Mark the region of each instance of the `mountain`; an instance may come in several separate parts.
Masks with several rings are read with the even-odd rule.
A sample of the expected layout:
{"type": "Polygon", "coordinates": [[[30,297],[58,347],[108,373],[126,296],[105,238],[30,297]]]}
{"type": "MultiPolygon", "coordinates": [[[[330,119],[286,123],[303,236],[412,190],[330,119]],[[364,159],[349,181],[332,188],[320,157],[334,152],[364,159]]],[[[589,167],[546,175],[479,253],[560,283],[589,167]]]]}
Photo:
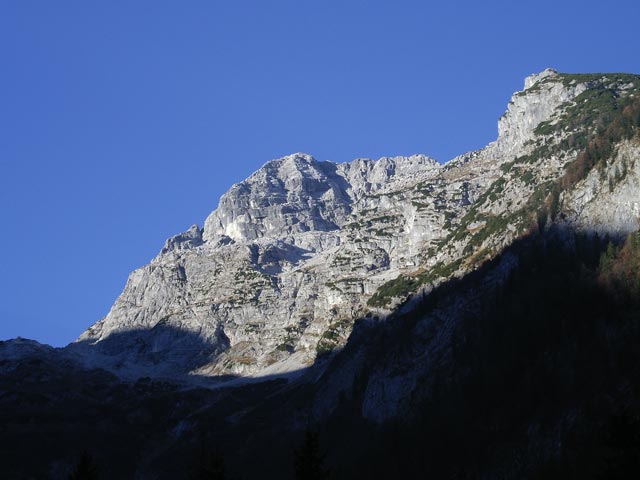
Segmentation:
{"type": "Polygon", "coordinates": [[[443,164],[421,155],[333,164],[300,153],[271,161],[224,194],[205,222],[169,239],[151,263],[133,272],[109,313],[63,350],[20,339],[0,344],[0,403],[5,429],[0,445],[11,453],[8,470],[16,479],[30,452],[18,445],[35,445],[43,460],[36,471],[61,476],[71,452],[92,444],[113,478],[182,478],[187,461],[202,444],[220,449],[233,473],[268,478],[289,477],[291,453],[306,427],[318,430],[335,478],[385,478],[389,476],[448,478],[619,478],[640,468],[632,459],[640,457],[640,357],[635,346],[640,339],[640,95],[640,76],[627,74],[563,74],[550,69],[526,78],[523,90],[514,94],[498,124],[498,138],[481,150],[464,154],[443,164]]]}
{"type": "MultiPolygon", "coordinates": [[[[294,154],[268,163],[224,194],[201,228],[196,226],[168,240],[156,259],[131,274],[126,286],[106,317],[87,329],[77,340],[89,360],[124,376],[231,375],[262,376],[295,371],[313,364],[316,356],[344,346],[356,318],[368,316],[384,317],[410,293],[425,293],[449,277],[465,275],[528,231],[531,212],[539,208],[579,151],[567,143],[576,136],[569,125],[595,102],[621,102],[633,99],[635,77],[622,75],[600,76],[561,75],[549,69],[525,79],[525,90],[515,93],[498,124],[499,138],[482,150],[465,154],[442,165],[423,155],[372,160],[359,159],[343,164],[320,162],[305,154],[294,154]]],[[[603,179],[589,177],[579,189],[561,195],[568,222],[580,229],[626,233],[638,227],[635,165],[627,165],[625,183],[612,191],[596,191],[603,179]]],[[[614,179],[623,159],[637,156],[637,146],[625,142],[600,175],[614,179]]]]}

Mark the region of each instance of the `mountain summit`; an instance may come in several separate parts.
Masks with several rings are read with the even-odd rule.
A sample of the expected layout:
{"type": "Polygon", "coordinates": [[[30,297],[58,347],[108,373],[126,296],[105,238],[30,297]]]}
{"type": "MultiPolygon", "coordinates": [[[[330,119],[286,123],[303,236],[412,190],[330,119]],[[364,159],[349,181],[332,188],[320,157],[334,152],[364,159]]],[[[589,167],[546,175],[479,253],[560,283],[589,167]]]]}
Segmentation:
{"type": "Polygon", "coordinates": [[[583,171],[570,183],[566,177],[583,150],[602,127],[602,122],[635,107],[640,85],[638,76],[613,74],[575,75],[548,69],[525,78],[524,89],[514,94],[498,124],[498,138],[483,149],[461,155],[442,165],[423,155],[356,160],[341,164],[319,161],[302,152],[268,162],[247,179],[231,187],[201,227],[196,226],[168,240],[160,253],[147,265],[133,272],[107,316],[86,330],[72,347],[91,365],[104,367],[123,377],[196,375],[201,376],[235,375],[262,376],[297,371],[343,346],[352,331],[354,318],[383,318],[404,301],[421,297],[449,278],[464,276],[492,258],[543,219],[600,232],[630,232],[638,227],[639,191],[638,187],[637,143],[623,136],[614,139],[610,156],[597,171],[583,171]],[[553,203],[553,212],[541,211],[553,203]]]}

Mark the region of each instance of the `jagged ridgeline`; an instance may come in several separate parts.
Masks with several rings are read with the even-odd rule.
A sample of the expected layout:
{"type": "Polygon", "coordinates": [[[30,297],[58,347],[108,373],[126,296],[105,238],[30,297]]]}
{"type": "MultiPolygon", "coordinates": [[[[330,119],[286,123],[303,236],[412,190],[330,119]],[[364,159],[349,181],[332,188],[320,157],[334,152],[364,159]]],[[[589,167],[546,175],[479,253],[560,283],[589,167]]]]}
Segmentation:
{"type": "Polygon", "coordinates": [[[636,137],[640,121],[639,76],[626,74],[560,74],[547,77],[515,96],[523,96],[540,91],[551,82],[559,82],[568,87],[577,84],[585,85],[587,89],[570,101],[560,106],[550,119],[542,122],[534,130],[534,137],[525,144],[528,152],[500,164],[501,175],[489,186],[444,239],[427,252],[432,255],[436,253],[435,248],[443,248],[454,257],[427,268],[404,274],[384,284],[368,301],[368,305],[382,307],[397,298],[405,298],[421,286],[437,284],[453,275],[466,272],[499,253],[504,246],[516,238],[529,234],[555,220],[566,200],[567,211],[562,213],[561,221],[581,220],[582,229],[593,227],[594,231],[622,234],[635,229],[638,224],[637,212],[631,212],[626,220],[620,213],[613,220],[601,215],[592,220],[576,218],[577,209],[584,205],[572,205],[568,202],[575,199],[568,194],[596,168],[601,182],[613,193],[617,184],[625,179],[636,160],[633,149],[628,143],[636,137]],[[619,163],[615,157],[621,149],[619,163]]]}
{"type": "Polygon", "coordinates": [[[406,309],[446,280],[465,276],[496,256],[519,238],[555,227],[622,236],[638,228],[640,194],[639,177],[640,78],[636,75],[616,74],[573,75],[547,70],[525,79],[525,90],[515,93],[498,124],[499,138],[479,151],[467,153],[442,164],[422,155],[374,159],[357,159],[344,165],[318,161],[306,154],[294,154],[268,163],[224,194],[202,228],[195,226],[171,239],[151,263],[133,272],[108,315],[83,333],[73,348],[92,365],[105,367],[122,376],[195,374],[200,376],[241,375],[267,375],[298,371],[313,364],[318,355],[329,355],[345,344],[357,319],[382,319],[404,304],[406,309]]]}

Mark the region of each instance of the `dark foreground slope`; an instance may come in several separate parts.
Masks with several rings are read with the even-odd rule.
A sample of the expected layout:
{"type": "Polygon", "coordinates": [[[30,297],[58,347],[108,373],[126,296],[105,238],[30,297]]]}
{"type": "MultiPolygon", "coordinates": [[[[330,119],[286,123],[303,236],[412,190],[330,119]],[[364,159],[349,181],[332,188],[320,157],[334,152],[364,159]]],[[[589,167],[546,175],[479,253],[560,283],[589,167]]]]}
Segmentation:
{"type": "Polygon", "coordinates": [[[502,263],[499,258],[468,277],[443,286],[409,312],[380,323],[361,320],[349,345],[335,358],[317,383],[303,382],[287,386],[281,380],[221,390],[188,389],[146,380],[122,384],[108,374],[47,362],[36,355],[13,363],[5,361],[0,379],[1,455],[3,478],[65,478],[78,454],[85,449],[92,454],[104,478],[187,478],[192,467],[200,462],[200,451],[217,451],[226,464],[226,473],[243,478],[292,478],[294,453],[307,426],[317,431],[333,478],[467,478],[626,478],[640,466],[640,349],[640,235],[634,234],[618,245],[607,239],[554,229],[523,239],[503,254],[517,261],[500,288],[486,286],[502,263]],[[423,340],[414,334],[417,323],[451,300],[475,292],[473,306],[462,311],[449,341],[442,349],[451,352],[430,365],[412,366],[418,387],[404,404],[403,416],[379,422],[365,417],[367,389],[376,372],[405,368],[408,357],[418,358],[423,340]],[[337,402],[325,410],[326,392],[343,369],[353,367],[353,383],[342,382],[337,402]]]}
{"type": "Polygon", "coordinates": [[[337,478],[356,478],[359,470],[374,478],[386,478],[398,470],[407,478],[627,478],[627,474],[640,472],[640,353],[636,347],[640,338],[640,236],[634,233],[618,248],[606,239],[557,231],[529,236],[505,252],[518,262],[501,287],[479,297],[473,293],[483,289],[500,259],[474,275],[443,287],[422,305],[381,328],[367,350],[379,353],[367,359],[359,375],[360,381],[344,407],[335,412],[339,420],[327,431],[326,439],[334,450],[336,437],[343,441],[342,450],[335,453],[347,473],[337,478]],[[461,312],[459,322],[444,349],[450,352],[430,367],[426,358],[422,365],[412,367],[418,383],[401,416],[371,430],[357,419],[367,392],[367,379],[391,365],[402,371],[427,343],[416,334],[416,323],[450,301],[451,295],[474,297],[473,307],[461,312]],[[343,433],[349,422],[355,435],[350,438],[343,433]],[[389,347],[389,337],[400,341],[389,347]]]}

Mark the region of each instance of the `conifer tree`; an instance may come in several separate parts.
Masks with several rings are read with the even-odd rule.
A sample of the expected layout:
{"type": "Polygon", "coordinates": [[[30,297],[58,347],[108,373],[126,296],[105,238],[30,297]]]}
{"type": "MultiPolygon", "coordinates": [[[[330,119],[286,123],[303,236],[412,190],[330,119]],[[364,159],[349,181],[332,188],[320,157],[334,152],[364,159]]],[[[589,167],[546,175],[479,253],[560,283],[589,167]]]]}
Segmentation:
{"type": "Polygon", "coordinates": [[[294,472],[296,480],[322,480],[330,478],[328,471],[324,466],[324,455],[320,453],[320,448],[318,434],[308,429],[307,428],[303,442],[299,449],[294,452],[294,472]]]}
{"type": "Polygon", "coordinates": [[[87,451],[83,451],[68,478],[70,480],[97,480],[99,477],[99,470],[92,456],[87,451]]]}
{"type": "Polygon", "coordinates": [[[226,478],[223,455],[218,450],[208,451],[202,448],[197,462],[189,478],[192,480],[225,480],[226,478]]]}
{"type": "Polygon", "coordinates": [[[637,478],[640,474],[640,418],[635,414],[630,414],[627,412],[612,418],[608,431],[605,436],[605,461],[603,470],[599,478],[610,480],[637,478]]]}

